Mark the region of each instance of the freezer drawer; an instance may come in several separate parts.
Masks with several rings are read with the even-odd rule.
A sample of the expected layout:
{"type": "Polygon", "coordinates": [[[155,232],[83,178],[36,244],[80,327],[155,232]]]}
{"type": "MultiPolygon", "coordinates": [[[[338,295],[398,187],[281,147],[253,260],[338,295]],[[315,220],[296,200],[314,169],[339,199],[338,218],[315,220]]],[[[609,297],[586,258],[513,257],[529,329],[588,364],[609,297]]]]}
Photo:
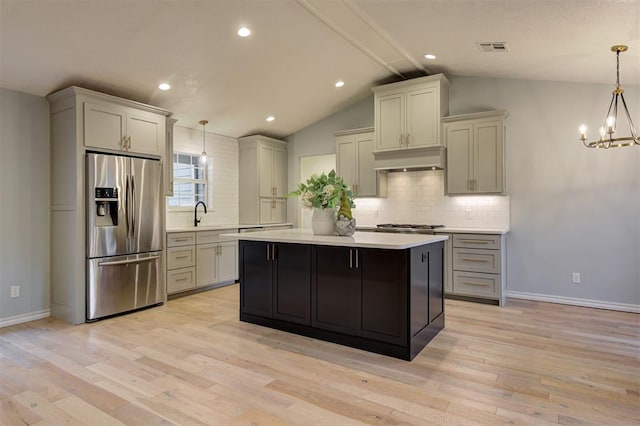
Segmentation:
{"type": "Polygon", "coordinates": [[[162,251],[143,254],[91,259],[87,260],[87,297],[86,316],[87,320],[94,320],[107,316],[125,312],[160,303],[164,301],[164,280],[161,272],[162,260],[162,251]]]}

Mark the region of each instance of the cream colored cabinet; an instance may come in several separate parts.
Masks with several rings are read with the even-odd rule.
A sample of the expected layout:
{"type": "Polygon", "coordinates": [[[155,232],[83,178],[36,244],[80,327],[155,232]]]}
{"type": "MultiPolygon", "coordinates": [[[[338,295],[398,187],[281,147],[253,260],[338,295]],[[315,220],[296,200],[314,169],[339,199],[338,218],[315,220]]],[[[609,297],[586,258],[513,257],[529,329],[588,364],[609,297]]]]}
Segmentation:
{"type": "Polygon", "coordinates": [[[446,234],[451,238],[445,245],[445,291],[448,295],[453,296],[494,300],[503,305],[505,300],[506,274],[506,240],[504,235],[486,234],[455,234],[446,234]]]}
{"type": "Polygon", "coordinates": [[[258,135],[239,138],[239,187],[240,191],[239,218],[241,224],[266,224],[286,222],[287,169],[288,165],[287,146],[286,142],[258,135]]]}
{"type": "Polygon", "coordinates": [[[196,275],[197,279],[196,283],[196,287],[200,287],[226,283],[235,281],[238,277],[238,242],[221,236],[221,234],[238,232],[237,228],[218,230],[206,231],[197,231],[196,236],[196,275]]]}
{"type": "Polygon", "coordinates": [[[237,278],[237,269],[238,244],[236,240],[235,242],[226,242],[203,244],[197,245],[196,250],[197,254],[196,269],[197,282],[195,287],[201,287],[224,282],[235,281],[237,278]]]}
{"type": "Polygon", "coordinates": [[[260,224],[264,224],[281,223],[286,222],[286,201],[283,199],[277,199],[261,198],[260,205],[260,224]]]}
{"type": "Polygon", "coordinates": [[[238,232],[236,228],[219,230],[208,230],[189,232],[172,232],[167,234],[167,294],[173,294],[209,286],[216,286],[233,282],[238,278],[238,241],[222,237],[221,234],[238,232]]]}
{"type": "Polygon", "coordinates": [[[450,195],[473,194],[505,194],[505,137],[504,122],[507,114],[503,111],[488,112],[449,117],[443,119],[443,126],[447,151],[446,192],[450,195]]]}
{"type": "Polygon", "coordinates": [[[440,132],[441,118],[448,114],[448,92],[449,82],[443,74],[429,76],[381,86],[374,88],[375,99],[374,104],[375,128],[375,151],[381,151],[411,148],[438,146],[442,144],[440,132]]]}
{"type": "Polygon", "coordinates": [[[171,294],[194,289],[196,284],[196,271],[195,267],[196,261],[196,252],[195,245],[196,239],[195,232],[183,232],[179,233],[167,233],[167,294],[171,294]]]}
{"type": "Polygon", "coordinates": [[[337,175],[341,176],[346,184],[352,188],[355,197],[387,197],[387,172],[378,171],[374,170],[374,158],[373,153],[375,146],[375,135],[372,127],[338,132],[336,134],[336,160],[337,164],[336,171],[337,175]]]}
{"type": "Polygon", "coordinates": [[[166,126],[164,115],[112,103],[96,101],[84,102],[84,145],[88,147],[102,148],[112,150],[143,154],[162,155],[165,149],[166,126]]]}
{"type": "Polygon", "coordinates": [[[286,195],[287,161],[288,163],[287,151],[280,146],[264,143],[259,144],[259,163],[260,197],[283,197],[286,195]]]}
{"type": "Polygon", "coordinates": [[[173,196],[173,142],[174,124],[178,121],[175,119],[167,117],[166,120],[166,128],[165,153],[166,153],[164,166],[165,186],[165,196],[173,196]]]}

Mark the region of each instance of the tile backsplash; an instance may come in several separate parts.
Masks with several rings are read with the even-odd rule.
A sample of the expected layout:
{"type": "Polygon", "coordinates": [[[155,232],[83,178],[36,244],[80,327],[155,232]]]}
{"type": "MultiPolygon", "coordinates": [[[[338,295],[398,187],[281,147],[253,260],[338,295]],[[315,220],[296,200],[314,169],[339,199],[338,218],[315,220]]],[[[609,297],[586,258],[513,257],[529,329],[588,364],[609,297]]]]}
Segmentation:
{"type": "Polygon", "coordinates": [[[356,218],[358,226],[370,226],[382,223],[397,223],[440,224],[452,227],[479,228],[502,228],[509,227],[510,220],[509,215],[510,201],[508,196],[444,196],[444,190],[445,171],[414,171],[398,173],[388,173],[388,198],[370,198],[356,199],[356,208],[353,213],[356,218]]]}

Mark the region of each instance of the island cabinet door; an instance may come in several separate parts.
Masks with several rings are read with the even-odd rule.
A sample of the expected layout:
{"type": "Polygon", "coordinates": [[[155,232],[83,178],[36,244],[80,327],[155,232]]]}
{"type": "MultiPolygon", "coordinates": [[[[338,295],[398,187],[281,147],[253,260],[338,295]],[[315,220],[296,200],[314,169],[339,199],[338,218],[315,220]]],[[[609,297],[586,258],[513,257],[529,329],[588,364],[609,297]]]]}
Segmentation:
{"type": "Polygon", "coordinates": [[[273,318],[306,325],[311,325],[311,245],[276,243],[273,255],[274,260],[273,297],[273,318]]]}
{"type": "Polygon", "coordinates": [[[355,266],[356,249],[345,247],[314,245],[312,249],[312,282],[311,311],[312,315],[311,322],[312,327],[350,335],[354,335],[356,326],[356,289],[358,282],[357,270],[355,266]]]}
{"type": "Polygon", "coordinates": [[[272,312],[273,302],[272,295],[272,286],[273,280],[271,255],[272,243],[249,241],[240,241],[240,268],[241,308],[241,312],[272,318],[272,312]]]}
{"type": "Polygon", "coordinates": [[[407,341],[408,279],[408,250],[357,249],[358,260],[356,264],[359,281],[356,287],[356,335],[363,337],[393,344],[405,345],[407,341]]]}
{"type": "Polygon", "coordinates": [[[410,260],[410,330],[412,338],[442,314],[444,308],[443,289],[444,278],[443,274],[444,258],[444,243],[437,243],[411,249],[410,260]]]}

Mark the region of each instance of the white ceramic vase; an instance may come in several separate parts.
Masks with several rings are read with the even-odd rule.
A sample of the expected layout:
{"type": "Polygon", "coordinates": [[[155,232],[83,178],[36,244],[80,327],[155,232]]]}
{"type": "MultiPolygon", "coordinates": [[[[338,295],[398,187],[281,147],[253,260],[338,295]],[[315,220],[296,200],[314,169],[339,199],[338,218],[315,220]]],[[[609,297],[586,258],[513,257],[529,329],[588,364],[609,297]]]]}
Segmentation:
{"type": "Polygon", "coordinates": [[[331,208],[323,209],[315,208],[313,212],[311,221],[312,229],[314,235],[335,235],[336,210],[331,208]]]}

